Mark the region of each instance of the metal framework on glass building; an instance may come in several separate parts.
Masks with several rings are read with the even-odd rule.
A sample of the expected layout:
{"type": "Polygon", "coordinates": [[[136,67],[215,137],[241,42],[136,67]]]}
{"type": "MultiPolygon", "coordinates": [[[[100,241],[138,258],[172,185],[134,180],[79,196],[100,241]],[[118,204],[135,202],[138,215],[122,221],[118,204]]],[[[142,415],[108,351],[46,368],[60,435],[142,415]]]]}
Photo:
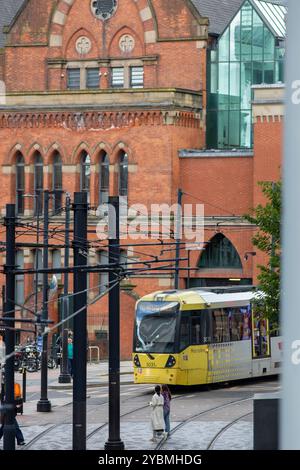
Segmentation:
{"type": "Polygon", "coordinates": [[[210,50],[208,56],[209,65],[208,82],[207,143],[207,148],[252,148],[252,114],[251,110],[252,94],[252,85],[263,84],[272,84],[284,81],[284,65],[286,25],[285,21],[287,9],[281,1],[246,0],[219,38],[215,49],[210,50]]]}

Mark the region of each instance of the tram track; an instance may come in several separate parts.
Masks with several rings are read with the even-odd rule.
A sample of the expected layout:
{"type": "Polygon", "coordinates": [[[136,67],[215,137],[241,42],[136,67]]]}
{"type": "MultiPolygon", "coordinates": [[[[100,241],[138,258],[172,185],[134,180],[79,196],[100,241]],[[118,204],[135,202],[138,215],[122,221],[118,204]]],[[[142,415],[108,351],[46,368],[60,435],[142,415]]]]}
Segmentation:
{"type": "MultiPolygon", "coordinates": [[[[42,438],[60,426],[67,425],[65,424],[70,424],[69,420],[63,420],[63,421],[53,425],[43,431],[32,439],[23,447],[19,450],[28,450],[42,438]]],[[[103,406],[108,405],[109,401],[107,401],[100,403],[96,405],[92,405],[87,408],[87,415],[95,412],[99,407],[99,406],[103,406]]],[[[106,422],[87,435],[87,441],[95,434],[103,428],[107,426],[109,422],[106,422]]],[[[147,405],[144,406],[123,414],[121,418],[137,411],[147,408],[147,405]]],[[[144,392],[134,396],[134,399],[146,395],[146,389],[144,392]]],[[[73,404],[73,400],[65,404],[61,407],[67,407],[73,404]]],[[[125,403],[133,397],[128,397],[121,401],[125,403]]]]}
{"type": "Polygon", "coordinates": [[[238,422],[248,416],[252,414],[252,410],[251,412],[246,413],[229,423],[220,430],[214,437],[210,442],[206,449],[207,450],[213,450],[215,444],[218,440],[224,433],[238,422]]]}
{"type": "MultiPolygon", "coordinates": [[[[249,397],[237,400],[232,401],[200,412],[189,417],[185,420],[180,423],[176,426],[170,431],[169,436],[173,436],[176,432],[185,426],[192,421],[200,417],[205,415],[234,405],[253,400],[253,395],[249,396],[249,397]]],[[[244,415],[235,420],[228,424],[218,432],[208,445],[213,446],[216,441],[226,430],[244,417],[252,413],[253,412],[244,415]]],[[[168,441],[168,439],[163,438],[156,446],[155,450],[162,450],[164,446],[168,441]]]]}

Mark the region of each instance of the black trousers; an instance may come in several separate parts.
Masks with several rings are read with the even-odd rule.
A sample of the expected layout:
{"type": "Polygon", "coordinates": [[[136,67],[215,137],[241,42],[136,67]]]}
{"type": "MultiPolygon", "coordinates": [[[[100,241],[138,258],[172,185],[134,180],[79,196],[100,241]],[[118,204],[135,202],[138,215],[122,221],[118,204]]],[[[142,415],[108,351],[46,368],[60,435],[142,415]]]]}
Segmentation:
{"type": "MultiPolygon", "coordinates": [[[[16,441],[17,439],[17,444],[24,442],[24,437],[22,432],[16,419],[15,417],[14,419],[15,433],[16,441]]],[[[3,424],[0,429],[0,440],[3,436],[4,430],[4,424],[3,424]]]]}

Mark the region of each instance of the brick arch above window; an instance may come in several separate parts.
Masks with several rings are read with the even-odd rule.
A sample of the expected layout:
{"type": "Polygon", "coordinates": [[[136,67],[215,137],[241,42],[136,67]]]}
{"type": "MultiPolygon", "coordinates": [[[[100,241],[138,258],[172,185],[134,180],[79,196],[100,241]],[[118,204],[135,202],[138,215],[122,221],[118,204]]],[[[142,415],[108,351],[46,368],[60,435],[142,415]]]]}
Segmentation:
{"type": "Polygon", "coordinates": [[[138,34],[129,27],[125,25],[117,31],[112,38],[109,47],[109,55],[114,57],[127,58],[133,56],[140,56],[145,55],[145,45],[144,40],[139,37],[138,34]],[[127,36],[132,38],[134,42],[134,46],[132,51],[127,52],[123,52],[120,47],[120,42],[123,36],[127,36]]]}
{"type": "Polygon", "coordinates": [[[56,153],[59,153],[61,157],[63,163],[68,163],[68,158],[66,157],[66,153],[62,146],[59,144],[55,142],[49,147],[45,153],[45,163],[52,164],[53,164],[53,160],[55,156],[56,153]]]}
{"type": "MultiPolygon", "coordinates": [[[[82,154],[84,151],[86,152],[92,157],[92,153],[90,149],[88,144],[85,142],[81,142],[73,151],[71,159],[71,163],[76,165],[81,163],[81,160],[82,154]]],[[[91,159],[91,163],[93,164],[92,158],[91,159]]]]}
{"type": "Polygon", "coordinates": [[[117,164],[119,163],[120,155],[123,153],[127,153],[128,157],[129,164],[133,164],[135,163],[133,153],[130,147],[125,142],[121,141],[122,142],[119,142],[113,147],[111,159],[111,164],[117,164]]]}
{"type": "MultiPolygon", "coordinates": [[[[52,16],[49,34],[49,46],[55,48],[61,48],[63,44],[63,35],[64,27],[67,21],[68,16],[72,7],[76,0],[59,0],[52,16]]],[[[132,0],[136,5],[143,25],[144,33],[144,40],[146,44],[156,42],[158,37],[156,20],[150,0],[146,0],[146,7],[145,4],[145,0],[132,0]]]]}
{"type": "Polygon", "coordinates": [[[96,57],[100,55],[99,42],[98,45],[96,39],[91,32],[82,27],[73,33],[69,38],[64,48],[63,52],[63,56],[70,60],[77,60],[81,58],[88,59],[91,57],[96,57]],[[85,54],[81,54],[76,50],[76,46],[77,40],[81,38],[87,38],[90,42],[90,50],[85,54]]]}
{"type": "Polygon", "coordinates": [[[16,143],[6,155],[4,160],[4,164],[11,165],[15,165],[16,161],[17,155],[21,153],[22,154],[24,159],[25,159],[25,150],[22,144],[16,143]]]}

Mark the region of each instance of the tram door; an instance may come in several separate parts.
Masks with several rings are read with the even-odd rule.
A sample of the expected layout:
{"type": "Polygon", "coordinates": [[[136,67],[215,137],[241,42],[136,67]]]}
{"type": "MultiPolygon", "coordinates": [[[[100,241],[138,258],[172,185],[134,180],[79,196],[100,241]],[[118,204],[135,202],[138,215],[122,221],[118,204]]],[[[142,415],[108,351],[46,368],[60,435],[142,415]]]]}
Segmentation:
{"type": "Polygon", "coordinates": [[[270,344],[269,327],[268,320],[261,318],[253,313],[253,326],[252,330],[253,350],[253,358],[257,358],[268,357],[270,356],[270,344]]]}

